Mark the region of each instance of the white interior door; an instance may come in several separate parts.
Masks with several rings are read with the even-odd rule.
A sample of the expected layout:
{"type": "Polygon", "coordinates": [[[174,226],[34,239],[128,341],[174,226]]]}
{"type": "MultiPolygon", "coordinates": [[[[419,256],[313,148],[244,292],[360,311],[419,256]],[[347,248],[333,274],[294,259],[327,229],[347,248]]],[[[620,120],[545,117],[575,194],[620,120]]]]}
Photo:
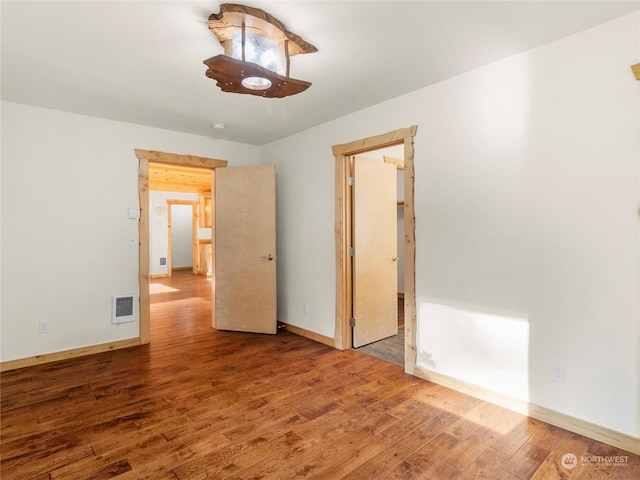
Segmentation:
{"type": "Polygon", "coordinates": [[[354,247],[353,268],[353,346],[358,347],[398,334],[397,305],[397,177],[395,165],[387,163],[356,157],[353,164],[354,181],[353,190],[353,243],[354,247]]]}
{"type": "Polygon", "coordinates": [[[213,268],[213,325],[215,329],[274,334],[277,330],[276,254],[275,165],[218,168],[214,174],[214,226],[215,257],[213,268]]]}

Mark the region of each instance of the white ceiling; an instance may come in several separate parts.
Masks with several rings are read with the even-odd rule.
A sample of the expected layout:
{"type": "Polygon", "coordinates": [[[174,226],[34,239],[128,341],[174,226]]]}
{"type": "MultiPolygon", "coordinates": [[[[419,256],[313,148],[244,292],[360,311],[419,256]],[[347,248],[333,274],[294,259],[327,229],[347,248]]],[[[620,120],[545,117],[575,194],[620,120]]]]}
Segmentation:
{"type": "Polygon", "coordinates": [[[319,48],[317,53],[291,57],[291,76],[314,83],[306,92],[280,100],[220,92],[213,80],[206,78],[204,60],[224,51],[207,26],[208,14],[219,12],[219,1],[1,1],[1,75],[2,99],[27,104],[246,143],[261,145],[406,93],[605,22],[639,9],[639,1],[393,1],[244,1],[240,3],[267,10],[291,30],[319,48]],[[211,125],[217,121],[228,125],[224,130],[212,130],[211,125]]]}

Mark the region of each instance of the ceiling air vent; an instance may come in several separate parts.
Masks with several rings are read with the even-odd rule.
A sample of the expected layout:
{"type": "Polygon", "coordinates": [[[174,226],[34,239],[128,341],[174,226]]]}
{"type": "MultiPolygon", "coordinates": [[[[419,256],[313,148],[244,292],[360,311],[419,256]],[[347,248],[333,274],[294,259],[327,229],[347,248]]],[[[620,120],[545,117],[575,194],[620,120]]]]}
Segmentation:
{"type": "Polygon", "coordinates": [[[129,322],[133,322],[135,319],[135,294],[121,294],[119,295],[113,295],[112,308],[112,323],[117,324],[129,322]]]}

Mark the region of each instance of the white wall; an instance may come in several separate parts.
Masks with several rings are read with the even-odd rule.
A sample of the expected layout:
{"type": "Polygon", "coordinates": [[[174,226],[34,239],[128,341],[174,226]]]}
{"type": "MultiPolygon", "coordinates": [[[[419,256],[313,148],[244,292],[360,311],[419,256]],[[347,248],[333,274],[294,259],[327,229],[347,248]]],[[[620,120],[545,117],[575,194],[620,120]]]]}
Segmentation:
{"type": "Polygon", "coordinates": [[[639,17],[636,13],[323,125],[263,147],[263,163],[274,163],[278,166],[279,314],[282,321],[333,337],[335,312],[334,167],[331,146],[417,124],[415,165],[418,328],[422,334],[437,323],[454,326],[443,316],[455,310],[458,329],[444,329],[436,340],[445,345],[435,358],[428,359],[427,337],[419,347],[424,366],[436,369],[454,360],[457,335],[467,334],[472,326],[479,330],[472,357],[446,373],[474,378],[478,385],[499,389],[501,376],[525,375],[526,382],[515,392],[533,403],[638,437],[639,253],[637,208],[640,204],[639,182],[638,103],[639,85],[628,68],[639,60],[639,17]],[[525,342],[526,353],[512,371],[490,372],[515,355],[511,349],[492,349],[492,340],[502,339],[499,327],[507,322],[517,342],[525,342]],[[550,371],[554,363],[565,365],[566,383],[554,382],[550,371]],[[483,373],[475,362],[482,356],[483,373]],[[305,316],[301,304],[310,304],[305,316]]]}
{"type": "Polygon", "coordinates": [[[189,205],[174,204],[170,205],[171,211],[171,246],[172,268],[189,267],[193,267],[193,231],[192,227],[193,219],[193,207],[189,205]]]}
{"type": "MultiPolygon", "coordinates": [[[[443,317],[429,317],[430,304],[444,305],[484,316],[483,332],[487,345],[498,345],[503,335],[498,327],[506,317],[528,322],[528,364],[525,371],[504,375],[503,386],[526,374],[529,387],[519,393],[533,403],[638,436],[638,266],[637,209],[640,204],[638,181],[638,84],[628,68],[640,57],[637,13],[627,17],[440,84],[424,92],[424,105],[438,116],[426,116],[418,151],[425,147],[429,164],[415,174],[425,181],[416,187],[417,203],[425,209],[418,222],[418,267],[420,327],[426,331],[443,317]],[[554,382],[551,374],[554,363],[565,366],[566,383],[554,382]]],[[[452,362],[459,332],[430,340],[451,352],[433,360],[436,364],[452,362]]],[[[482,348],[469,357],[466,369],[469,375],[477,374],[478,360],[486,350],[482,348]]],[[[488,369],[504,374],[502,357],[486,361],[488,369]]],[[[419,353],[430,352],[424,344],[419,353]]]]}
{"type": "Polygon", "coordinates": [[[230,165],[259,164],[259,147],[66,113],[2,101],[2,187],[1,191],[2,251],[1,360],[5,361],[136,337],[140,334],[138,322],[116,325],[110,323],[112,294],[138,292],[138,248],[128,246],[128,236],[138,232],[138,222],[127,218],[127,207],[138,207],[138,161],[134,153],[134,148],[198,155],[228,160],[230,165]],[[41,319],[50,321],[50,333],[38,334],[38,323],[41,319]]]}

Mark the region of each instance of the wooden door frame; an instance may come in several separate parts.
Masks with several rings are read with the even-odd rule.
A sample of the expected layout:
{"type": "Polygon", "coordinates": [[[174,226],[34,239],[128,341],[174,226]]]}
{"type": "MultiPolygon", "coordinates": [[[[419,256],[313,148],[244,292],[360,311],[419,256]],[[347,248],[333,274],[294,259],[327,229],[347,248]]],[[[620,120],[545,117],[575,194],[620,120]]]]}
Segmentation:
{"type": "Polygon", "coordinates": [[[404,224],[405,272],[404,277],[405,369],[407,373],[413,374],[416,360],[416,301],[415,278],[415,220],[414,197],[414,153],[413,140],[417,131],[416,125],[410,127],[393,131],[388,133],[351,142],[332,146],[332,152],[335,158],[335,230],[336,252],[336,311],[334,341],[335,347],[342,350],[352,348],[352,333],[349,320],[352,309],[352,265],[350,260],[349,249],[351,245],[352,205],[348,182],[350,171],[349,158],[355,155],[396,145],[404,145],[404,224]]]}
{"type": "Polygon", "coordinates": [[[197,236],[199,221],[198,209],[200,202],[192,200],[166,199],[167,209],[167,274],[170,278],[172,275],[172,238],[171,207],[174,205],[191,205],[192,211],[191,231],[192,235],[192,271],[195,275],[199,270],[199,258],[197,241],[197,236]]]}
{"type": "Polygon", "coordinates": [[[222,160],[189,155],[183,155],[154,151],[135,149],[135,154],[139,161],[138,174],[138,190],[140,211],[139,224],[139,276],[140,330],[139,337],[140,343],[145,344],[150,343],[150,332],[149,261],[149,162],[170,164],[174,165],[196,167],[210,170],[214,172],[216,168],[226,167],[229,162],[222,160]]]}

